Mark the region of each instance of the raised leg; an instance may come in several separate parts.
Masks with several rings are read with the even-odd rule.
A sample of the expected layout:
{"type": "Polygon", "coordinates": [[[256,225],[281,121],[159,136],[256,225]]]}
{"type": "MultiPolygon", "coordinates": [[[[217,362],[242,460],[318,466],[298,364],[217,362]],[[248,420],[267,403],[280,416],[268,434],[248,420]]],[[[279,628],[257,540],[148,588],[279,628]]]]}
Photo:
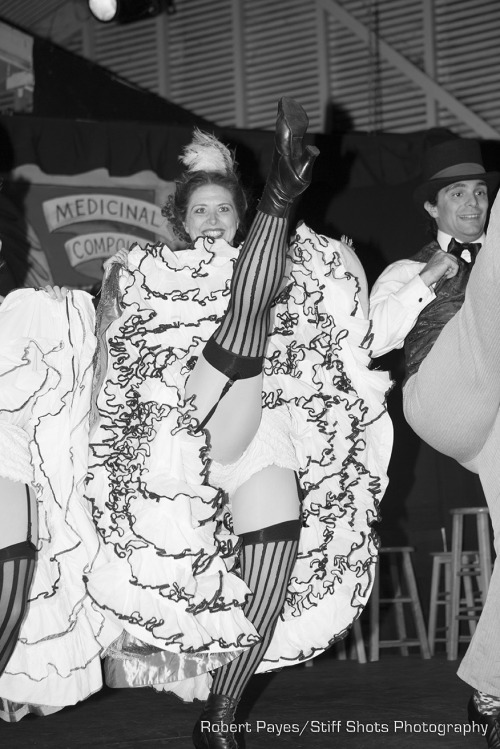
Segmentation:
{"type": "Polygon", "coordinates": [[[283,281],[286,261],[288,220],[291,205],[309,184],[317,149],[303,146],[302,142],[309,121],[302,107],[292,100],[283,98],[279,104],[273,159],[267,183],[252,226],[238,258],[232,279],[230,302],[224,318],[203,351],[187,384],[186,397],[195,396],[195,410],[201,426],[210,425],[212,457],[222,463],[234,461],[234,431],[241,428],[243,436],[236,442],[243,446],[242,452],[252,439],[258,427],[260,410],[260,380],[270,324],[270,310],[283,281]],[[231,412],[235,423],[232,442],[227,439],[227,420],[220,427],[213,417],[221,401],[235,382],[240,382],[240,406],[231,412]],[[247,412],[254,412],[253,418],[242,418],[241,409],[244,400],[247,412]],[[224,455],[229,450],[232,457],[224,455]]]}
{"type": "Polygon", "coordinates": [[[492,207],[485,245],[480,251],[471,274],[462,308],[445,326],[416,374],[409,379],[404,389],[403,398],[405,415],[410,425],[418,435],[437,450],[463,463],[471,462],[482,449],[497,419],[500,403],[500,295],[498,291],[500,284],[500,196],[497,197],[492,207]]]}

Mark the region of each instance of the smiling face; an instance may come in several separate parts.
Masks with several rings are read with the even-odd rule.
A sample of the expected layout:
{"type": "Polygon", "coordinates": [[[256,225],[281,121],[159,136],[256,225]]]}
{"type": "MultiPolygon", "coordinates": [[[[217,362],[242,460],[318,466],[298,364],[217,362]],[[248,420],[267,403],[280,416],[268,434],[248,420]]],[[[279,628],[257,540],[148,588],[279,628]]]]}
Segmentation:
{"type": "Polygon", "coordinates": [[[210,237],[214,239],[222,238],[231,244],[238,227],[238,217],[232,194],[227,188],[216,184],[206,184],[195,189],[188,200],[184,228],[193,242],[199,236],[210,237]]]}
{"type": "Polygon", "coordinates": [[[483,180],[464,180],[449,185],[441,189],[437,194],[436,205],[426,201],[424,206],[428,213],[436,220],[437,228],[462,242],[473,242],[483,234],[487,215],[488,203],[487,186],[483,180]]]}

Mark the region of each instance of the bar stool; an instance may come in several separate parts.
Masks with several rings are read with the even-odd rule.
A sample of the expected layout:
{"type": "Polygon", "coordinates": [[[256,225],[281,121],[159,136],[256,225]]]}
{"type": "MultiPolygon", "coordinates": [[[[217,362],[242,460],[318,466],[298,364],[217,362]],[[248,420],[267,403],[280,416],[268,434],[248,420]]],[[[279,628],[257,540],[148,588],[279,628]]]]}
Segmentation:
{"type": "Polygon", "coordinates": [[[418,646],[424,659],[430,658],[430,651],[411,556],[414,547],[386,547],[379,550],[379,562],[370,601],[370,638],[369,653],[370,661],[377,661],[379,657],[379,649],[385,647],[398,647],[402,656],[408,656],[409,652],[408,647],[418,646]],[[397,639],[380,640],[380,606],[383,602],[394,606],[397,639]],[[392,597],[380,598],[380,566],[384,556],[387,557],[392,587],[392,597]],[[417,637],[409,637],[407,633],[404,604],[410,604],[410,608],[417,637]]]}
{"type": "Polygon", "coordinates": [[[485,602],[492,572],[489,512],[487,507],[472,507],[468,508],[455,508],[451,510],[452,520],[451,565],[450,576],[450,613],[447,648],[447,660],[456,660],[458,656],[458,648],[460,636],[460,621],[477,621],[485,602]],[[476,526],[478,563],[471,565],[466,558],[464,562],[463,547],[464,521],[467,517],[475,519],[476,526]],[[465,607],[461,605],[462,597],[462,582],[476,578],[480,600],[471,607],[466,601],[465,607]]]}
{"type": "MultiPolygon", "coordinates": [[[[431,656],[435,654],[435,643],[442,642],[448,644],[450,629],[450,600],[451,578],[451,552],[445,551],[441,552],[430,552],[433,559],[429,605],[428,638],[431,656]],[[445,610],[444,627],[438,627],[438,609],[441,605],[445,610]],[[438,632],[443,630],[444,636],[438,636],[438,632]]],[[[460,602],[460,606],[465,606],[466,610],[472,613],[475,607],[476,591],[474,591],[471,577],[466,575],[463,579],[464,587],[464,597],[460,602]]],[[[462,569],[479,569],[479,555],[477,551],[462,552],[462,569]]],[[[470,640],[475,631],[477,618],[471,617],[469,621],[469,637],[463,636],[463,640],[470,640]]]]}

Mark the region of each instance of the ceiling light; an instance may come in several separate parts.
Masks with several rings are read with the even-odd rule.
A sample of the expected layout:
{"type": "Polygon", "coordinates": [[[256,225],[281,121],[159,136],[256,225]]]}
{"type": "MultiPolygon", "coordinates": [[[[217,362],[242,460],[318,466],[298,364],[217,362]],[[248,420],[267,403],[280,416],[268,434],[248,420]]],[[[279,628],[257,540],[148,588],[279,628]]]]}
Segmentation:
{"type": "Polygon", "coordinates": [[[103,23],[113,22],[122,23],[129,23],[157,16],[162,12],[162,0],[89,0],[89,8],[93,16],[103,23]]]}

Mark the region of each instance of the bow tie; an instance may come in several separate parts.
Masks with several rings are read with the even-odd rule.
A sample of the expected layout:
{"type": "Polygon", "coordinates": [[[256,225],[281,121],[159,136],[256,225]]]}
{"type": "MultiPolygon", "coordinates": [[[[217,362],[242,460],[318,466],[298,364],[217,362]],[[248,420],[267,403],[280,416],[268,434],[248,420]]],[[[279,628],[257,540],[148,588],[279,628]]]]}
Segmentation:
{"type": "Polygon", "coordinates": [[[472,264],[473,264],[476,258],[477,254],[481,247],[481,243],[461,243],[456,240],[452,238],[448,246],[448,252],[456,257],[472,264]],[[462,257],[462,253],[467,250],[470,254],[470,261],[469,261],[462,257]]]}

